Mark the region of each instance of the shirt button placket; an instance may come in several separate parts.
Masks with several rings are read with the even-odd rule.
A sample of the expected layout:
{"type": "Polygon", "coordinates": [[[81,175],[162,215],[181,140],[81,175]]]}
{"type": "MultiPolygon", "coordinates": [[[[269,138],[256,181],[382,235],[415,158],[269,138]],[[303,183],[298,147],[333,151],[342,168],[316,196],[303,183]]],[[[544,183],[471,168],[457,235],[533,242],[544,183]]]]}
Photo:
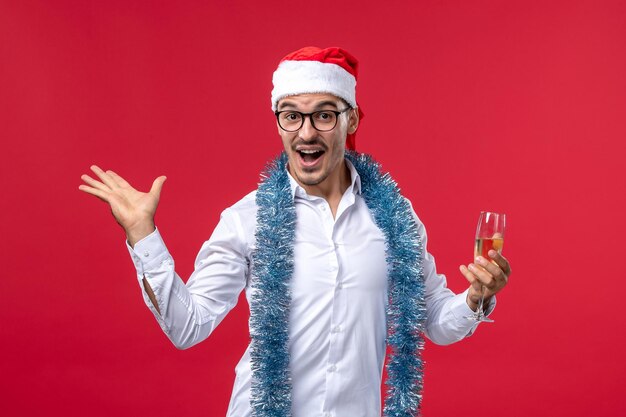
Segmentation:
{"type": "MultiPolygon", "coordinates": [[[[341,361],[344,343],[343,336],[344,329],[342,325],[345,319],[344,314],[344,308],[345,298],[343,292],[339,290],[343,287],[340,269],[340,261],[341,247],[333,238],[328,241],[329,247],[330,278],[334,284],[333,305],[329,330],[330,343],[328,355],[327,372],[327,387],[328,389],[325,404],[335,404],[337,400],[337,392],[336,388],[342,379],[341,374],[341,361]]],[[[324,415],[334,415],[327,411],[324,415]]]]}
{"type": "MultiPolygon", "coordinates": [[[[328,405],[335,404],[337,400],[336,396],[341,378],[341,369],[340,365],[341,355],[344,343],[342,339],[342,333],[343,329],[341,324],[344,319],[342,315],[344,301],[341,292],[335,290],[333,295],[331,319],[329,331],[329,348],[326,366],[326,387],[327,387],[324,404],[328,405]]],[[[326,230],[329,248],[328,258],[329,272],[328,279],[337,290],[337,283],[341,281],[339,260],[340,262],[340,246],[333,239],[336,224],[329,207],[324,200],[319,207],[321,217],[326,230]]],[[[329,408],[325,408],[323,416],[335,416],[329,408]]]]}

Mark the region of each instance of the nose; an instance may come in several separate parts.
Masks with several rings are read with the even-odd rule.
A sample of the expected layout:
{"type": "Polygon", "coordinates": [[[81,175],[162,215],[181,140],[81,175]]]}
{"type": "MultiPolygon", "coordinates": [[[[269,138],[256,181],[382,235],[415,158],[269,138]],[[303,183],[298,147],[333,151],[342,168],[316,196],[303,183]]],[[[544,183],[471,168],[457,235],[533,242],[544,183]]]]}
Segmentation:
{"type": "Polygon", "coordinates": [[[312,117],[310,114],[309,116],[304,118],[304,121],[302,126],[299,131],[299,137],[304,140],[310,140],[317,136],[317,130],[313,127],[311,117],[312,117]]]}

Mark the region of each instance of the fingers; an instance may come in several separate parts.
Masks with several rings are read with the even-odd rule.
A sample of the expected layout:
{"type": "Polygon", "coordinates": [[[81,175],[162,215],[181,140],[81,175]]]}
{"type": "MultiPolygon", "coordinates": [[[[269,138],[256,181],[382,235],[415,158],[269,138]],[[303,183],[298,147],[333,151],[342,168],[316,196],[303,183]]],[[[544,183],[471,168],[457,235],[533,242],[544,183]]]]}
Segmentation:
{"type": "MultiPolygon", "coordinates": [[[[92,165],[90,168],[98,177],[103,182],[99,182],[87,175],[82,175],[81,179],[87,183],[93,188],[105,191],[110,191],[116,188],[133,188],[127,181],[118,174],[111,170],[104,171],[96,165],[92,165]]],[[[160,176],[154,180],[152,187],[150,192],[160,194],[163,184],[167,178],[164,176],[160,176]]]]}
{"type": "Polygon", "coordinates": [[[482,288],[482,284],[470,270],[464,265],[459,266],[460,272],[461,272],[470,284],[476,291],[480,292],[482,288]]]}
{"type": "Polygon", "coordinates": [[[494,260],[507,277],[510,276],[511,272],[510,264],[509,264],[508,260],[495,250],[490,250],[488,254],[490,258],[494,260]]]}
{"type": "Polygon", "coordinates": [[[163,185],[167,178],[164,176],[160,176],[154,180],[153,184],[150,191],[150,194],[155,194],[157,198],[159,198],[163,185]]]}
{"type": "Polygon", "coordinates": [[[116,173],[111,170],[107,170],[106,172],[116,184],[117,186],[122,187],[130,187],[132,188],[129,183],[116,173]]]}
{"type": "Polygon", "coordinates": [[[482,285],[491,290],[495,288],[497,283],[490,271],[486,269],[483,265],[479,265],[478,260],[476,263],[472,263],[467,266],[469,270],[476,278],[482,285]]]}
{"type": "Polygon", "coordinates": [[[475,259],[475,263],[471,263],[467,267],[463,266],[461,267],[461,271],[466,278],[472,285],[472,290],[476,291],[476,282],[479,286],[483,286],[487,289],[486,296],[490,296],[497,293],[507,284],[508,276],[503,269],[499,266],[481,256],[480,256],[475,259]]]}
{"type": "Polygon", "coordinates": [[[500,266],[489,260],[481,256],[480,256],[475,259],[475,264],[479,265],[481,269],[485,270],[488,274],[497,279],[501,279],[506,278],[504,272],[500,266]]]}
{"type": "Polygon", "coordinates": [[[110,175],[105,172],[100,168],[96,165],[92,165],[90,168],[100,179],[107,186],[112,189],[117,187],[117,186],[116,182],[112,179],[110,175]]]}
{"type": "Polygon", "coordinates": [[[103,191],[110,191],[110,188],[108,187],[104,184],[96,180],[85,174],[83,174],[82,176],[81,174],[81,179],[92,187],[103,191]]]}
{"type": "Polygon", "coordinates": [[[491,290],[496,291],[506,283],[506,277],[501,269],[484,258],[480,256],[476,258],[475,263],[471,263],[467,267],[468,272],[473,275],[478,284],[483,286],[491,290]]]}
{"type": "MultiPolygon", "coordinates": [[[[97,188],[86,186],[88,185],[80,185],[78,189],[87,193],[91,194],[108,203],[108,194],[107,192],[97,188]]],[[[95,183],[95,180],[91,180],[94,181],[95,183]]]]}

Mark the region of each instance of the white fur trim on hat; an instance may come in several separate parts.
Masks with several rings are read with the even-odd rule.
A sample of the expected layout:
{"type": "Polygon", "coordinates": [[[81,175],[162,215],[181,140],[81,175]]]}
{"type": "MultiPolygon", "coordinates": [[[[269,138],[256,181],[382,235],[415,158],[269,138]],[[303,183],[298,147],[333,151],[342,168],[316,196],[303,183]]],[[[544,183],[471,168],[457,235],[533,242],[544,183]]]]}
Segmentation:
{"type": "Polygon", "coordinates": [[[317,61],[283,61],[278,67],[273,75],[272,106],[272,110],[276,111],[278,101],[285,97],[293,95],[309,93],[329,93],[346,100],[351,107],[356,107],[355,88],[356,90],[356,81],[355,77],[339,65],[328,63],[324,63],[317,61]]]}

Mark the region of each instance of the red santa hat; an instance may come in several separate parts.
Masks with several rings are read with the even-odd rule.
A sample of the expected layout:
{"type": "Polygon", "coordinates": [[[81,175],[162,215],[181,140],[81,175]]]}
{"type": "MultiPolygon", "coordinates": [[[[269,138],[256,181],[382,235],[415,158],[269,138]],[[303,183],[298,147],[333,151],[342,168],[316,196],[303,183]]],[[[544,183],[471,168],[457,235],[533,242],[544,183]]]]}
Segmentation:
{"type": "MultiPolygon", "coordinates": [[[[343,99],[353,108],[358,108],[360,120],[364,116],[356,100],[356,86],[358,70],[358,62],[356,58],[346,51],[337,47],[332,47],[323,49],[316,47],[305,47],[289,54],[283,58],[273,75],[272,110],[276,111],[278,101],[285,97],[299,94],[312,93],[329,93],[343,99]]],[[[355,149],[355,133],[347,135],[346,147],[351,150],[355,149]]]]}

